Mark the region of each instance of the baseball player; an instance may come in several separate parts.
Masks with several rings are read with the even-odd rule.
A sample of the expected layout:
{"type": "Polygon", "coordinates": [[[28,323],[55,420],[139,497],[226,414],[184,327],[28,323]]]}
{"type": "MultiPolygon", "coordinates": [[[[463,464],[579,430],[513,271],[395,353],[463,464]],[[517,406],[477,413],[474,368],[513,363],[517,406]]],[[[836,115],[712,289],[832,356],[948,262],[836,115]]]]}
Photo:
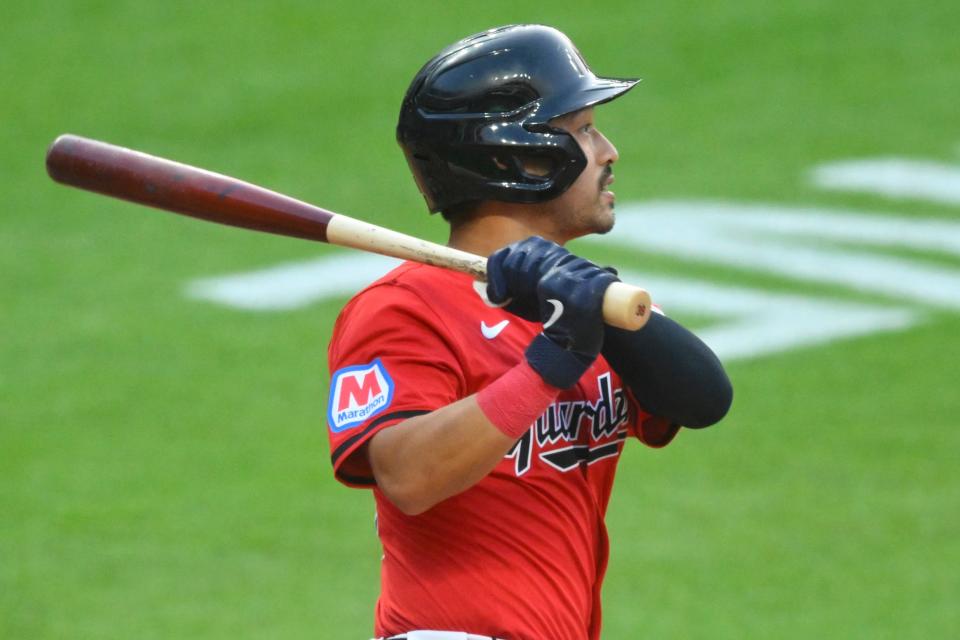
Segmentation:
{"type": "Polygon", "coordinates": [[[638,81],[595,77],[567,36],[545,25],[518,25],[489,30],[457,42],[430,59],[412,81],[401,108],[397,137],[431,212],[441,212],[450,226],[450,246],[488,256],[489,283],[481,286],[466,275],[415,263],[403,264],[356,295],[339,315],[329,347],[331,382],[328,417],[333,468],[338,479],[349,486],[373,489],[383,550],[381,594],[374,613],[377,637],[413,640],[597,640],[601,629],[600,590],[609,553],[604,516],[624,442],[635,437],[652,448],[667,445],[682,426],[699,429],[719,421],[729,409],[733,391],[718,359],[698,338],[662,314],[654,314],[644,329],[633,333],[604,325],[601,311],[602,295],[617,274],[570,253],[563,245],[574,237],[610,231],[614,222],[613,166],[618,152],[596,127],[594,107],[628,92],[638,81]]]}

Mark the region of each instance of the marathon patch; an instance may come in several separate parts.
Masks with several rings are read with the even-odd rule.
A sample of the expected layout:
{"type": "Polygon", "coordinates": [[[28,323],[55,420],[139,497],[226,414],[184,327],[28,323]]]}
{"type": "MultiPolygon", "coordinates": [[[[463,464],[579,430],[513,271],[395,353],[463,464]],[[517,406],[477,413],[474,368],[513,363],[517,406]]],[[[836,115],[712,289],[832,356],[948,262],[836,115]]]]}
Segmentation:
{"type": "Polygon", "coordinates": [[[393,400],[394,384],[383,364],[379,359],[375,359],[371,363],[346,367],[338,370],[332,376],[328,410],[328,422],[330,430],[336,433],[355,427],[387,408],[393,400]]]}

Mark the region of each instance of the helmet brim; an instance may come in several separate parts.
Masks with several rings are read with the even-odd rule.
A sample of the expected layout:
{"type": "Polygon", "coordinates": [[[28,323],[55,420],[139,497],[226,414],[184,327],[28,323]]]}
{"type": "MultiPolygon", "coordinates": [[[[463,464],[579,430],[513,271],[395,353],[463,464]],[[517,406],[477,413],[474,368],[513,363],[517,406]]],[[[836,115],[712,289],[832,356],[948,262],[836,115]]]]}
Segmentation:
{"type": "Polygon", "coordinates": [[[631,90],[641,79],[594,78],[578,90],[563,94],[541,104],[536,116],[530,120],[530,124],[544,124],[550,120],[593,106],[609,102],[631,90]]]}

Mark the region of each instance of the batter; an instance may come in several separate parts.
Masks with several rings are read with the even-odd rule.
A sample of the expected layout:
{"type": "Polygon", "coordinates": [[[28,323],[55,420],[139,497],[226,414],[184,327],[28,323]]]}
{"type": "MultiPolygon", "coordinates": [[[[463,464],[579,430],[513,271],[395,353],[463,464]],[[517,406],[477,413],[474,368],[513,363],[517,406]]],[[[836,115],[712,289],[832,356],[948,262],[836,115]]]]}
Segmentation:
{"type": "Polygon", "coordinates": [[[492,30],[458,41],[427,62],[414,79],[402,105],[397,136],[430,211],[441,212],[451,227],[450,246],[488,256],[488,285],[479,286],[467,275],[407,262],[356,295],[340,313],[329,348],[331,383],[328,418],[333,465],[337,479],[350,486],[373,489],[384,556],[374,627],[377,637],[530,640],[597,640],[601,627],[600,591],[609,553],[604,518],[622,448],[633,437],[652,447],[665,446],[682,427],[699,428],[719,422],[730,406],[733,391],[718,359],[695,335],[658,312],[640,332],[628,332],[604,325],[601,312],[603,293],[617,275],[565,250],[568,240],[613,228],[615,195],[609,190],[618,151],[596,127],[594,107],[630,91],[636,81],[599,78],[593,74],[567,36],[542,25],[517,25],[492,30]]]}

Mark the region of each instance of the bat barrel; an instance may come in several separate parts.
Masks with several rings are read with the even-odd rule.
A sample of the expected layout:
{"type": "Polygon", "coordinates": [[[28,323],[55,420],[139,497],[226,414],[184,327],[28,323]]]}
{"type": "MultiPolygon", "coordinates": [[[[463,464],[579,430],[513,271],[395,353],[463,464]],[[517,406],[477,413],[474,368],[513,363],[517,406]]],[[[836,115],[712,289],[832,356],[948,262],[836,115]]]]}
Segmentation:
{"type": "Polygon", "coordinates": [[[60,183],[149,206],[213,222],[277,234],[326,242],[327,225],[336,214],[326,210],[234,178],[103,142],[66,134],[57,138],[49,148],[46,159],[47,171],[51,178],[60,183]]]}

